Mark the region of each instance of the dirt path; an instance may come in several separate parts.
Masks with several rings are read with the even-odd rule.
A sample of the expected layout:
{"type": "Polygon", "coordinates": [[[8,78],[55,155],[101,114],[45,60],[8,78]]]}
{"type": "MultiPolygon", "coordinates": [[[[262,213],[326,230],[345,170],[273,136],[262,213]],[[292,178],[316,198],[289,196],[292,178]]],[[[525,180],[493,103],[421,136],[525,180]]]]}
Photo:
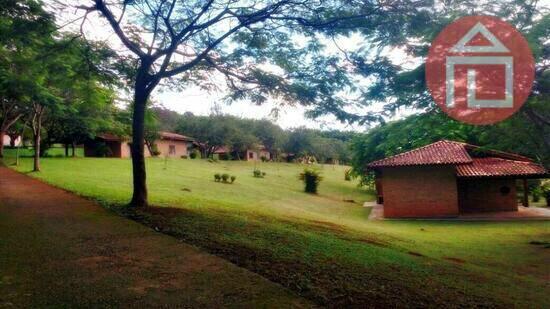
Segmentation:
{"type": "Polygon", "coordinates": [[[138,306],[143,307],[174,306],[183,307],[311,307],[309,303],[281,287],[256,274],[176,240],[109,212],[93,202],[81,198],[0,166],[0,307],[123,307],[138,306]]]}

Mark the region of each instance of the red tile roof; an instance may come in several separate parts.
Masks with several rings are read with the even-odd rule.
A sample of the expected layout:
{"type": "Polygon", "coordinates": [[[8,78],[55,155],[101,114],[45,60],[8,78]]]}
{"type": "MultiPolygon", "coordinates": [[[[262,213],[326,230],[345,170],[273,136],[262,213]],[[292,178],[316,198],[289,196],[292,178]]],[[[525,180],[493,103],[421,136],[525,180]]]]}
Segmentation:
{"type": "Polygon", "coordinates": [[[107,141],[122,141],[126,140],[126,138],[109,133],[102,133],[104,134],[99,134],[98,133],[97,138],[107,141]]]}
{"type": "Polygon", "coordinates": [[[511,160],[493,157],[486,158],[474,158],[472,164],[465,164],[457,165],[457,177],[476,177],[521,176],[543,176],[547,174],[546,170],[541,166],[532,162],[511,160]]]}
{"type": "Polygon", "coordinates": [[[463,143],[443,140],[419,148],[376,161],[372,162],[367,166],[370,168],[382,167],[401,166],[426,165],[438,165],[451,164],[470,163],[472,160],[465,148],[463,143]]]}
{"type": "Polygon", "coordinates": [[[218,148],[213,152],[216,154],[222,154],[230,152],[229,148],[225,146],[221,146],[223,147],[218,148]]]}
{"type": "Polygon", "coordinates": [[[429,165],[456,165],[458,177],[495,177],[520,176],[542,177],[549,176],[544,167],[533,162],[528,158],[520,155],[493,150],[484,149],[481,147],[460,142],[443,140],[422,147],[377,161],[372,162],[366,166],[372,169],[374,168],[408,166],[429,165]]]}
{"type": "Polygon", "coordinates": [[[193,141],[193,138],[191,138],[187,136],[182,135],[170,132],[161,131],[160,133],[159,131],[159,135],[161,139],[171,140],[186,141],[193,141]]]}

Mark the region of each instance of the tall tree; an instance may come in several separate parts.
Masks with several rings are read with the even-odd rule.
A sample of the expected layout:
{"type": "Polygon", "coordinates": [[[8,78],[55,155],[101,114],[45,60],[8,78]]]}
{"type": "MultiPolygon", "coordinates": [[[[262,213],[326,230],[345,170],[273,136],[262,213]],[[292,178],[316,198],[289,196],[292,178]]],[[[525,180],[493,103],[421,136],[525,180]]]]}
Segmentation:
{"type": "Polygon", "coordinates": [[[74,149],[76,145],[96,136],[98,132],[108,130],[113,119],[113,107],[115,96],[114,87],[121,85],[117,78],[112,64],[115,54],[111,49],[100,43],[86,41],[73,35],[66,34],[59,39],[57,44],[61,50],[57,53],[66,69],[61,72],[71,80],[63,82],[61,95],[64,101],[65,108],[50,116],[48,129],[57,128],[57,132],[52,137],[55,142],[62,142],[72,146],[74,156],[74,149]]]}
{"type": "Polygon", "coordinates": [[[235,120],[230,116],[219,115],[201,116],[194,116],[186,113],[180,120],[176,130],[178,133],[190,136],[197,140],[202,153],[202,156],[207,158],[212,156],[216,151],[221,149],[224,147],[229,147],[233,144],[235,136],[242,133],[235,120]]]}
{"type": "Polygon", "coordinates": [[[89,5],[77,6],[89,13],[98,12],[107,20],[113,31],[125,46],[139,61],[133,79],[133,101],[134,109],[132,135],[133,194],[131,204],[137,206],[147,206],[147,192],[144,153],[144,123],[146,106],[149,96],[161,81],[179,76],[184,83],[199,82],[203,87],[207,87],[205,78],[209,72],[215,71],[226,78],[228,87],[232,92],[231,99],[247,98],[255,102],[262,103],[270,97],[276,97],[283,102],[317,106],[316,114],[333,113],[340,119],[358,119],[362,118],[345,110],[346,105],[358,103],[339,95],[345,89],[354,90],[346,69],[338,65],[339,58],[322,53],[323,45],[319,41],[319,34],[330,37],[360,32],[371,39],[378,40],[407,35],[410,23],[421,22],[426,3],[421,0],[401,0],[398,4],[387,2],[336,0],[297,1],[293,0],[246,1],[222,0],[194,1],[160,0],[110,1],[96,0],[89,5]],[[283,72],[279,74],[261,67],[250,64],[254,62],[275,65],[283,72]]]}
{"type": "MultiPolygon", "coordinates": [[[[35,79],[36,75],[31,73],[35,68],[41,65],[38,56],[43,48],[52,38],[52,33],[55,29],[54,19],[49,13],[45,12],[39,2],[32,0],[17,1],[13,0],[2,0],[0,4],[0,142],[14,123],[30,110],[30,96],[36,88],[39,81],[35,79]]],[[[3,154],[3,143],[0,143],[0,158],[3,154]]]]}

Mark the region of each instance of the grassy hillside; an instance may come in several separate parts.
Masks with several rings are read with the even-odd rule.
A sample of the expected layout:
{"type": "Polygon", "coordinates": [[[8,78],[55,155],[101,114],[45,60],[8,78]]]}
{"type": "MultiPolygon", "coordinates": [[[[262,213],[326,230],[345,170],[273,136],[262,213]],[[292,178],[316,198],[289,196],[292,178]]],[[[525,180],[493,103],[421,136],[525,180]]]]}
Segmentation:
{"type": "MultiPolygon", "coordinates": [[[[177,207],[179,211],[163,207],[126,213],[134,218],[159,230],[183,239],[276,281],[323,305],[334,306],[356,305],[413,306],[441,305],[454,306],[488,305],[530,307],[548,307],[548,263],[550,259],[550,222],[456,222],[412,220],[372,222],[367,220],[370,211],[360,205],[373,196],[344,179],[345,167],[322,166],[324,179],[316,196],[304,194],[298,176],[303,167],[296,164],[231,162],[210,163],[202,160],[178,160],[148,159],[147,164],[151,203],[155,205],[177,207]],[[216,183],[213,176],[216,172],[234,175],[238,177],[234,185],[216,183]],[[251,176],[255,166],[268,173],[262,180],[251,176]]],[[[74,159],[50,158],[43,160],[43,172],[29,175],[80,194],[97,199],[109,205],[123,204],[128,201],[131,191],[130,160],[80,158],[74,159]]],[[[31,161],[25,158],[17,170],[23,172],[31,171],[31,161]]]]}

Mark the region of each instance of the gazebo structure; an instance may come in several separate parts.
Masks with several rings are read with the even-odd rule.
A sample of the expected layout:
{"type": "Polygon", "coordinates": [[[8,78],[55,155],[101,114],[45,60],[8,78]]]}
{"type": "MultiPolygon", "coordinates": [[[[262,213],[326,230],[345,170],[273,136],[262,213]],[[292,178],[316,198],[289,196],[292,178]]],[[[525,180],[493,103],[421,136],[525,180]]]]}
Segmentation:
{"type": "Polygon", "coordinates": [[[493,211],[517,211],[518,207],[516,187],[516,180],[522,180],[524,188],[523,205],[528,206],[527,178],[545,178],[549,175],[544,167],[521,155],[486,149],[481,147],[460,142],[443,140],[413,150],[370,163],[366,168],[375,172],[376,178],[377,202],[384,205],[384,217],[391,218],[422,217],[455,217],[462,213],[493,211]]]}

